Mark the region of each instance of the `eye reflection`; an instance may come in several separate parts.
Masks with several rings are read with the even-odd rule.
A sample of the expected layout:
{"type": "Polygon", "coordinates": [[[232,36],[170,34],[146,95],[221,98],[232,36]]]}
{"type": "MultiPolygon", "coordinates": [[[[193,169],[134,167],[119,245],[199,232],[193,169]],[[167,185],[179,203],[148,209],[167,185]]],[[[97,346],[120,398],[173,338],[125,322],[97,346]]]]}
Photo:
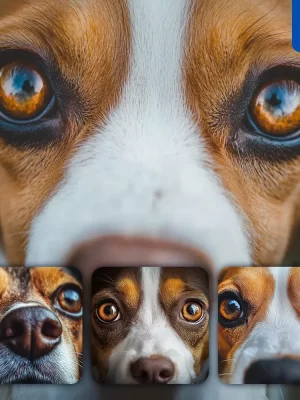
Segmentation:
{"type": "Polygon", "coordinates": [[[270,135],[277,136],[284,136],[295,132],[300,129],[300,86],[296,81],[288,80],[274,82],[263,88],[255,98],[252,104],[251,109],[252,116],[257,126],[264,132],[270,135]]]}
{"type": "Polygon", "coordinates": [[[14,120],[30,120],[40,115],[50,102],[52,95],[50,86],[46,80],[39,71],[32,66],[20,63],[11,63],[0,68],[0,111],[2,110],[3,115],[14,120]]]}

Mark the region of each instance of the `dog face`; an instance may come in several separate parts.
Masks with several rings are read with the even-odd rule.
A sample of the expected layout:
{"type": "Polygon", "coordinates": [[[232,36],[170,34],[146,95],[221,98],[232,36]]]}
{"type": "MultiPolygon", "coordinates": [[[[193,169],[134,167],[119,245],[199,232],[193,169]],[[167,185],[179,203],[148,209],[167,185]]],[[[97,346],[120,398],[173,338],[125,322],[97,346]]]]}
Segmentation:
{"type": "Polygon", "coordinates": [[[59,268],[21,268],[0,268],[0,380],[0,384],[25,383],[69,384],[76,383],[80,378],[81,371],[80,366],[82,347],[82,319],[81,287],[78,281],[68,270],[59,268]]]}
{"type": "Polygon", "coordinates": [[[205,252],[216,266],[257,263],[280,263],[298,226],[299,178],[299,117],[300,97],[299,74],[300,57],[291,47],[290,1],[197,0],[132,0],[47,1],[1,0],[0,25],[1,70],[0,75],[0,212],[3,247],[6,259],[15,264],[61,263],[73,248],[83,242],[110,234],[170,240],[192,246],[205,252]]]}
{"type": "Polygon", "coordinates": [[[208,356],[208,278],[206,272],[199,268],[173,268],[143,267],[141,268],[102,268],[94,273],[93,280],[92,320],[93,332],[93,359],[94,369],[100,381],[111,383],[125,383],[129,384],[144,383],[152,383],[161,384],[165,383],[184,384],[196,381],[204,374],[203,365],[208,356]]]}
{"type": "Polygon", "coordinates": [[[300,343],[299,339],[300,331],[299,315],[300,309],[299,285],[300,273],[299,267],[279,267],[245,268],[227,268],[221,274],[219,286],[219,334],[220,374],[224,380],[230,383],[256,383],[299,384],[300,380],[300,343]]]}

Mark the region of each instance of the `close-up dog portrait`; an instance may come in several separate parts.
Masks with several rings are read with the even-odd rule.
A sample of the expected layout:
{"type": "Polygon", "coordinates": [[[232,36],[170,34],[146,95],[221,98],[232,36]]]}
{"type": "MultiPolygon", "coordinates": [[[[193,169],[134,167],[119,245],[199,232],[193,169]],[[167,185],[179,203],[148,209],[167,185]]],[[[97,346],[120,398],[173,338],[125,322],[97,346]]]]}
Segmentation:
{"type": "Polygon", "coordinates": [[[0,267],[0,384],[74,384],[81,378],[82,340],[82,289],[78,272],[68,269],[49,267],[40,267],[28,268],[24,267],[6,268],[0,267]]]}
{"type": "Polygon", "coordinates": [[[94,376],[101,383],[128,384],[184,384],[199,383],[205,380],[208,372],[209,336],[209,282],[207,273],[202,268],[161,268],[157,267],[121,268],[101,268],[94,273],[92,284],[93,289],[92,308],[92,351],[94,376]]]}
{"type": "MultiPolygon", "coordinates": [[[[0,266],[73,266],[81,272],[84,282],[90,282],[95,269],[112,267],[163,266],[154,286],[158,291],[167,267],[201,267],[211,274],[216,286],[218,273],[226,266],[281,265],[300,265],[300,54],[292,47],[292,0],[0,0],[0,266]]],[[[110,323],[101,322],[93,310],[94,368],[101,380],[133,383],[156,379],[150,372],[142,378],[133,377],[128,365],[118,361],[116,349],[123,349],[129,363],[134,342],[128,339],[140,318],[144,300],[144,270],[140,269],[140,276],[133,276],[139,301],[128,305],[122,295],[117,293],[122,318],[110,323]],[[119,334],[110,342],[110,334],[115,329],[119,334]]],[[[83,377],[75,390],[71,384],[68,388],[71,400],[82,400],[88,392],[91,400],[97,400],[101,396],[115,399],[132,400],[136,389],[143,400],[186,400],[225,400],[235,397],[239,400],[279,400],[269,387],[262,385],[250,388],[221,385],[216,372],[201,385],[151,387],[147,393],[139,387],[102,386],[93,380],[83,377]]],[[[205,357],[196,344],[206,322],[192,323],[180,317],[182,311],[168,310],[167,294],[173,299],[175,291],[157,292],[158,316],[172,337],[168,345],[176,344],[173,358],[163,354],[169,364],[168,383],[197,381],[202,379],[201,365],[205,357]],[[177,359],[177,346],[184,361],[177,359]]],[[[23,400],[22,388],[14,386],[6,398],[3,394],[0,389],[0,399],[23,400]]],[[[27,385],[27,400],[40,400],[45,392],[27,385]]],[[[51,385],[49,400],[65,398],[64,388],[51,385]]],[[[80,321],[55,309],[55,315],[69,325],[80,321]]],[[[211,332],[211,343],[218,338],[215,330],[211,332]]],[[[54,355],[64,342],[62,335],[61,344],[55,347],[54,355]]],[[[188,282],[196,285],[198,280],[194,277],[188,282]]],[[[146,356],[153,361],[151,348],[146,356]]],[[[116,305],[106,308],[112,313],[116,305]]],[[[289,394],[282,389],[286,400],[289,394]]]]}
{"type": "Polygon", "coordinates": [[[300,384],[300,325],[299,321],[300,311],[300,267],[234,267],[223,270],[220,274],[218,292],[219,334],[219,376],[223,382],[234,384],[300,384]]]}

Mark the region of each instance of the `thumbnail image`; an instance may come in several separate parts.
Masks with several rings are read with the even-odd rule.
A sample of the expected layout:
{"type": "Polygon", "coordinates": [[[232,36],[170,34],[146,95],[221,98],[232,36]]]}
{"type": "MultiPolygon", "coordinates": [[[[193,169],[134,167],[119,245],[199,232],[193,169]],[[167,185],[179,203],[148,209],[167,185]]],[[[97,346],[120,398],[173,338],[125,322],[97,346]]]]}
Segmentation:
{"type": "Polygon", "coordinates": [[[0,267],[0,384],[74,384],[81,378],[82,352],[82,294],[81,277],[76,269],[49,267],[16,267],[6,268],[0,267]]]}
{"type": "Polygon", "coordinates": [[[219,275],[218,292],[218,304],[219,322],[218,327],[219,375],[223,382],[231,384],[300,384],[300,325],[299,321],[300,313],[300,267],[231,267],[223,270],[219,275]]]}
{"type": "Polygon", "coordinates": [[[94,378],[100,383],[127,384],[184,384],[199,383],[205,380],[208,374],[209,334],[209,276],[203,269],[195,267],[114,267],[112,268],[100,268],[94,272],[92,279],[92,357],[94,378]]]}

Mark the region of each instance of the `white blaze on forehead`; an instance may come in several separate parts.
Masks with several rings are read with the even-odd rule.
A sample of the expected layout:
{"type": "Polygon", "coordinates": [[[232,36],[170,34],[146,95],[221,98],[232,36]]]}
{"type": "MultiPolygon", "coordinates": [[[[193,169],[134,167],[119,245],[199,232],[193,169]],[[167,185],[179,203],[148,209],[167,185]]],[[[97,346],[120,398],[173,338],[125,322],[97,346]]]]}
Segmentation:
{"type": "MultiPolygon", "coordinates": [[[[252,331],[247,339],[234,355],[232,366],[233,373],[231,383],[243,383],[244,376],[247,369],[256,360],[273,358],[282,355],[300,355],[300,322],[295,310],[290,301],[288,294],[288,286],[290,271],[290,267],[270,267],[269,269],[273,276],[275,284],[275,289],[267,310],[265,319],[257,324],[252,331]]],[[[268,299],[261,299],[263,301],[268,299]]]]}
{"type": "Polygon", "coordinates": [[[221,184],[209,166],[210,158],[198,128],[194,123],[185,103],[182,74],[184,63],[185,33],[191,1],[173,0],[133,0],[128,2],[130,9],[133,41],[132,45],[130,74],[123,90],[120,104],[109,114],[105,126],[92,133],[90,139],[81,146],[67,167],[64,180],[44,208],[32,222],[26,264],[59,264],[77,243],[95,236],[106,234],[128,234],[152,236],[176,240],[199,247],[210,255],[217,266],[222,266],[237,263],[246,265],[250,263],[249,247],[245,233],[246,227],[230,199],[230,194],[225,195],[221,184]]]}
{"type": "Polygon", "coordinates": [[[167,317],[163,310],[159,301],[160,283],[160,268],[154,267],[143,267],[142,271],[141,288],[143,299],[137,314],[125,339],[116,346],[113,350],[109,360],[109,367],[108,376],[110,380],[116,383],[137,383],[131,375],[130,370],[131,364],[141,358],[146,358],[157,355],[170,359],[173,363],[175,367],[175,376],[169,383],[190,383],[195,378],[194,365],[194,359],[187,345],[171,326],[167,317]]]}

